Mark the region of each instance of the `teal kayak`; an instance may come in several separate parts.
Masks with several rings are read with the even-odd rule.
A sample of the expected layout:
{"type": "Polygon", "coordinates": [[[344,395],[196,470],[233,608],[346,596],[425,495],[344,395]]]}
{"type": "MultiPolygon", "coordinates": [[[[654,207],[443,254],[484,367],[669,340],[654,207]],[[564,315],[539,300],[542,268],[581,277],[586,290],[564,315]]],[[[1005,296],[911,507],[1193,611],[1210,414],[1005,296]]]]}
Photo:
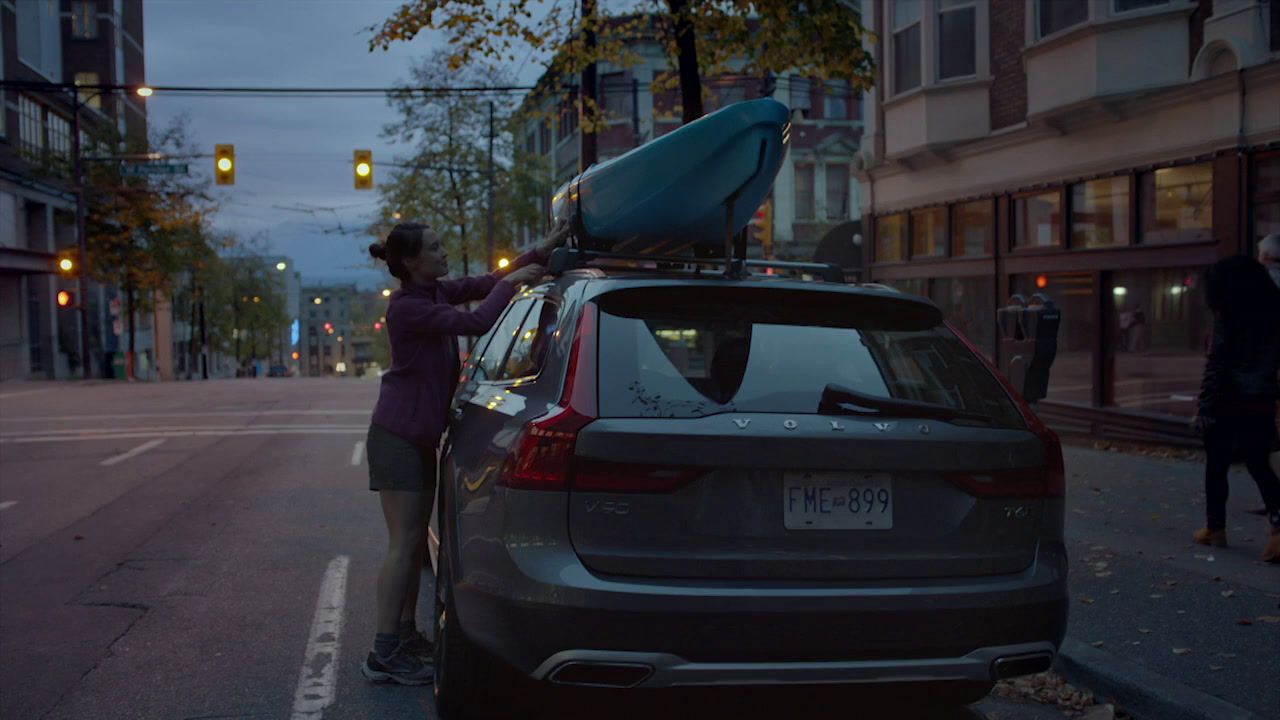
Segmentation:
{"type": "Polygon", "coordinates": [[[723,248],[728,230],[735,234],[744,229],[766,197],[783,162],[789,137],[789,111],[783,104],[768,98],[732,104],[611,160],[594,165],[562,186],[552,198],[552,220],[571,219],[581,248],[652,254],[676,254],[696,245],[723,248]],[[727,214],[732,203],[732,218],[727,214]]]}

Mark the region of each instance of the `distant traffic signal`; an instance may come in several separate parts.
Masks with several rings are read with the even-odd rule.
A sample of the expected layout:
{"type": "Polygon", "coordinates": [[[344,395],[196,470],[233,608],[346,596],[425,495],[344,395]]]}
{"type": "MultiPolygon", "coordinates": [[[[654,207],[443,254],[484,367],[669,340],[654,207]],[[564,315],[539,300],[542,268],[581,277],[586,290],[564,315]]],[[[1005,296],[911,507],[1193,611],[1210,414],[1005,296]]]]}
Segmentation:
{"type": "Polygon", "coordinates": [[[754,237],[761,242],[764,258],[771,258],[773,250],[773,211],[771,199],[766,199],[762,205],[758,208],[751,221],[751,225],[755,228],[754,237]]]}
{"type": "Polygon", "coordinates": [[[57,253],[55,264],[58,273],[65,278],[73,278],[78,277],[80,270],[80,265],[78,252],[74,250],[64,250],[57,253]]]}
{"type": "Polygon", "coordinates": [[[61,308],[69,308],[74,306],[75,301],[75,297],[74,293],[64,290],[58,292],[56,297],[57,305],[61,308]]]}
{"type": "Polygon", "coordinates": [[[355,150],[353,154],[354,186],[355,190],[371,190],[373,187],[373,170],[372,151],[367,150],[355,150]]]}
{"type": "Polygon", "coordinates": [[[235,157],[234,144],[217,144],[215,148],[215,176],[217,185],[235,185],[235,157]]]}

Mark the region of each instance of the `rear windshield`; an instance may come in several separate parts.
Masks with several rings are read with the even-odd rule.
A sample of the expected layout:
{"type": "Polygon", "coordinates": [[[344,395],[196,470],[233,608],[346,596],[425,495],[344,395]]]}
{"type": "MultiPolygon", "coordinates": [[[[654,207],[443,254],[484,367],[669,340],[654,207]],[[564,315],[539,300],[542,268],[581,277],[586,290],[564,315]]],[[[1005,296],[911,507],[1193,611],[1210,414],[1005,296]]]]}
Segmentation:
{"type": "Polygon", "coordinates": [[[944,324],[936,307],[892,297],[765,289],[658,287],[613,292],[596,300],[600,308],[600,412],[605,417],[697,417],[728,412],[816,414],[825,389],[832,384],[864,395],[929,403],[980,416],[992,427],[1023,428],[1019,413],[992,374],[944,324]]]}

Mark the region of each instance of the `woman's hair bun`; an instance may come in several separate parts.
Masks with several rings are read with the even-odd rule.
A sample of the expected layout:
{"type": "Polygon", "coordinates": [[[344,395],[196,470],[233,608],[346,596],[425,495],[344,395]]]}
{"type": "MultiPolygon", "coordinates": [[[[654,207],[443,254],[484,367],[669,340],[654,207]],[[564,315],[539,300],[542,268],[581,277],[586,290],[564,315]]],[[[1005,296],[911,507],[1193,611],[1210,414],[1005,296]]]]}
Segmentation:
{"type": "Polygon", "coordinates": [[[386,249],[382,243],[374,242],[369,247],[369,252],[372,257],[385,261],[387,256],[386,249]]]}

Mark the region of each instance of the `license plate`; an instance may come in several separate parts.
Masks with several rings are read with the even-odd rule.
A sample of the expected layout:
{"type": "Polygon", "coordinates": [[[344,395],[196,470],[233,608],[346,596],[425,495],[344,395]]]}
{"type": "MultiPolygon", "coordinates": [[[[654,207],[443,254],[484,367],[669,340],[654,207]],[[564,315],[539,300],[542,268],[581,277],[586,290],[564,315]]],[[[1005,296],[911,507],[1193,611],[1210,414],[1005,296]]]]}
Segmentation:
{"type": "Polygon", "coordinates": [[[783,491],[784,528],[790,530],[892,530],[893,522],[892,487],[889,475],[879,473],[800,472],[784,473],[783,491]]]}

